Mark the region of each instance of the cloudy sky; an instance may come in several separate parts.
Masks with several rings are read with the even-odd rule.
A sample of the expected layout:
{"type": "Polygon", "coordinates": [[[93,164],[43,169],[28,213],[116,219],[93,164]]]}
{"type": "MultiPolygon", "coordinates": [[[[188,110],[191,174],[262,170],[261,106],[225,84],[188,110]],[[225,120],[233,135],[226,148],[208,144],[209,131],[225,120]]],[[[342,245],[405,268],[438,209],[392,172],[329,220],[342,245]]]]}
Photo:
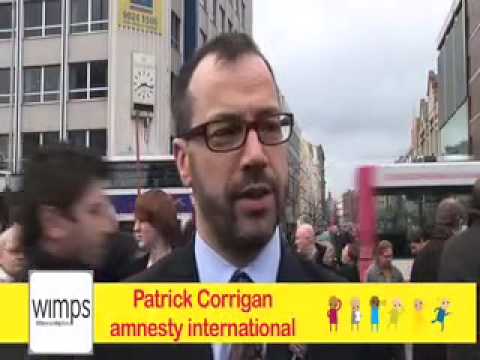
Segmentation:
{"type": "Polygon", "coordinates": [[[436,69],[436,39],[454,0],[253,0],[253,32],[256,40],[272,64],[282,90],[306,138],[315,144],[323,144],[326,156],[327,188],[337,196],[354,185],[354,170],[358,165],[390,162],[407,152],[410,142],[410,124],[421,97],[426,95],[428,69],[436,69]]]}

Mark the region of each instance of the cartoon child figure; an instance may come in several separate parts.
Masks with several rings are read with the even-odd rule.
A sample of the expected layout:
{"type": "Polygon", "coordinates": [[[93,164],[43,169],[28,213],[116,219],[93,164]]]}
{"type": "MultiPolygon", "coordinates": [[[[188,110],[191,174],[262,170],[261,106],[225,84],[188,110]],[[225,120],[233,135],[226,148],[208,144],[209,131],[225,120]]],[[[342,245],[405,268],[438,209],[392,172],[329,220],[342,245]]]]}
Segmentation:
{"type": "Polygon", "coordinates": [[[352,298],[351,303],[351,328],[352,332],[355,328],[358,332],[360,323],[361,319],[360,304],[360,299],[356,297],[357,298],[352,298]]]}
{"type": "Polygon", "coordinates": [[[332,332],[334,327],[336,332],[337,330],[338,332],[338,314],[342,306],[342,303],[340,299],[334,296],[331,296],[329,300],[329,305],[330,309],[328,310],[327,315],[329,319],[330,325],[330,331],[332,332]]]}
{"type": "Polygon", "coordinates": [[[378,296],[372,296],[370,300],[371,314],[371,329],[372,333],[374,331],[378,332],[379,330],[380,316],[380,300],[378,296]]]}
{"type": "Polygon", "coordinates": [[[404,310],[402,302],[400,299],[394,299],[392,303],[392,308],[389,313],[390,315],[390,319],[388,327],[392,325],[394,325],[396,329],[397,328],[399,323],[400,315],[403,311],[404,310]]]}
{"type": "Polygon", "coordinates": [[[432,324],[438,321],[441,325],[441,330],[443,333],[445,325],[445,320],[448,315],[451,315],[451,313],[447,311],[450,305],[450,301],[447,299],[443,299],[441,303],[440,307],[435,308],[434,310],[437,314],[435,319],[433,321],[432,319],[432,324]]]}
{"type": "Polygon", "coordinates": [[[413,324],[414,330],[419,331],[423,328],[424,324],[424,318],[423,313],[424,305],[423,300],[417,298],[417,299],[414,300],[414,315],[413,313],[414,319],[413,324]]]}

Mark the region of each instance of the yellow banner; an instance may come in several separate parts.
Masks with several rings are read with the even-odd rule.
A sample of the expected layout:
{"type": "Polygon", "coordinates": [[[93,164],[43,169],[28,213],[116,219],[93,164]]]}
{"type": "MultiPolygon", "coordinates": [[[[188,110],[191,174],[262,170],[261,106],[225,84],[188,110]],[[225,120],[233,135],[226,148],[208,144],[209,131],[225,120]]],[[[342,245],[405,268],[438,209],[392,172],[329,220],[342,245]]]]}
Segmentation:
{"type": "Polygon", "coordinates": [[[119,15],[118,26],[124,29],[161,34],[163,33],[163,0],[119,0],[119,15]]]}
{"type": "Polygon", "coordinates": [[[195,284],[96,284],[95,323],[96,342],[103,343],[256,343],[474,343],[476,339],[476,284],[391,284],[387,285],[371,284],[239,284],[217,285],[195,284]]]}
{"type": "MultiPolygon", "coordinates": [[[[102,343],[340,343],[474,343],[476,339],[476,284],[267,284],[238,284],[218,285],[173,283],[169,284],[95,284],[94,307],[95,343],[102,343]]],[[[0,284],[1,307],[0,343],[28,343],[29,284],[0,284]]]]}
{"type": "Polygon", "coordinates": [[[8,284],[4,283],[0,285],[0,343],[27,343],[29,336],[28,330],[29,312],[28,302],[29,300],[29,291],[28,284],[8,284]]]}

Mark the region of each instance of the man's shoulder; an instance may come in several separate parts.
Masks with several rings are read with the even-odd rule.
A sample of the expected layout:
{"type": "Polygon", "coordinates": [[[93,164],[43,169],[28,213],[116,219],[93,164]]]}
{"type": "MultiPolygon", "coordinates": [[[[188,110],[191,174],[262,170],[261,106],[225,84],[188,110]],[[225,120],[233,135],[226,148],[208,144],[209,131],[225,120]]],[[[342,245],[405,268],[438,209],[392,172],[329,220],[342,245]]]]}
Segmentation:
{"type": "MultiPolygon", "coordinates": [[[[287,269],[281,269],[281,273],[286,271],[290,271],[290,282],[344,282],[347,280],[340,276],[332,270],[321,264],[308,260],[302,258],[296,255],[287,248],[282,255],[283,266],[287,267],[287,269]]],[[[284,280],[280,274],[279,281],[284,281],[284,280]]]]}
{"type": "Polygon", "coordinates": [[[465,253],[468,256],[477,256],[477,251],[475,250],[480,250],[480,241],[477,240],[480,235],[480,226],[476,226],[468,229],[452,237],[446,241],[445,246],[445,251],[452,251],[452,250],[465,253]]]}
{"type": "Polygon", "coordinates": [[[143,271],[126,279],[125,282],[194,282],[198,281],[197,279],[193,254],[193,250],[190,245],[185,246],[187,247],[176,249],[170,254],[143,271]]]}

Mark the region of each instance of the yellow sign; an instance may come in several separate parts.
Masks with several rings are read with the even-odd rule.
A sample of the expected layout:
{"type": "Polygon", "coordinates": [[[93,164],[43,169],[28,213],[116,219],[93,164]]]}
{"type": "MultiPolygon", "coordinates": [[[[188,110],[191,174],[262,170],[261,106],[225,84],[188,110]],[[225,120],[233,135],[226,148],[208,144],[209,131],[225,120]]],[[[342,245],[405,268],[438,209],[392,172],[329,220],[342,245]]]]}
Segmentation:
{"type": "Polygon", "coordinates": [[[476,341],[476,284],[318,284],[229,284],[225,285],[199,284],[96,284],[95,323],[96,342],[105,343],[289,343],[472,343],[476,341]]]}
{"type": "Polygon", "coordinates": [[[119,27],[124,29],[145,32],[160,34],[163,32],[163,0],[119,0],[119,27]]]}
{"type": "MultiPolygon", "coordinates": [[[[476,284],[294,284],[198,284],[165,283],[161,284],[95,284],[94,309],[95,343],[327,343],[474,343],[476,339],[476,284]]],[[[28,325],[29,297],[28,284],[0,284],[1,308],[0,343],[28,343],[28,325]]]]}

